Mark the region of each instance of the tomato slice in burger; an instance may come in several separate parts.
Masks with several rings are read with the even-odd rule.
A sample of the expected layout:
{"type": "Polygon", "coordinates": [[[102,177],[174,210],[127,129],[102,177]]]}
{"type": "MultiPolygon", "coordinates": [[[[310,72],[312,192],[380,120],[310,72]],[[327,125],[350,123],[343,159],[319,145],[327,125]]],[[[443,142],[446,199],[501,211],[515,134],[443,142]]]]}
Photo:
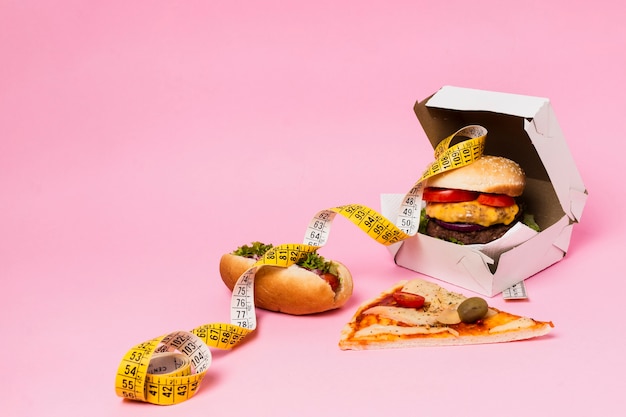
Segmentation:
{"type": "Polygon", "coordinates": [[[472,191],[456,189],[450,189],[442,188],[428,187],[424,189],[422,198],[424,201],[431,202],[450,203],[470,201],[474,200],[478,197],[478,193],[472,191]]]}
{"type": "Polygon", "coordinates": [[[515,199],[507,195],[501,194],[479,194],[477,201],[481,204],[494,207],[507,207],[511,206],[515,204],[515,199]]]}

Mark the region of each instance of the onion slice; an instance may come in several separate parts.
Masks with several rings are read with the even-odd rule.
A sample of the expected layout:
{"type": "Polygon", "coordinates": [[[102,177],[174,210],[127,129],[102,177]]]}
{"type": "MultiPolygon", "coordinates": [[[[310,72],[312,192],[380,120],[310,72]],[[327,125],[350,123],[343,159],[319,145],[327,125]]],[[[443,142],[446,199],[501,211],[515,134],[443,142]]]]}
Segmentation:
{"type": "Polygon", "coordinates": [[[451,223],[439,220],[440,219],[432,219],[431,217],[431,221],[435,221],[439,225],[444,228],[455,231],[464,232],[468,232],[477,231],[485,229],[485,227],[477,224],[465,223],[451,223]]]}

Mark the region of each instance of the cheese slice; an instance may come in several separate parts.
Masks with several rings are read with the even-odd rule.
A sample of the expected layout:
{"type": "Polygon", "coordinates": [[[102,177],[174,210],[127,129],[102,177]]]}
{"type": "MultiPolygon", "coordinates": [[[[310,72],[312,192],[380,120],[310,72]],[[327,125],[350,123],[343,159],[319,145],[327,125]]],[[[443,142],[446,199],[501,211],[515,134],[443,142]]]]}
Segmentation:
{"type": "Polygon", "coordinates": [[[485,227],[501,223],[507,225],[511,223],[516,217],[519,211],[519,206],[516,204],[506,207],[493,207],[478,203],[477,200],[458,203],[428,203],[425,208],[426,213],[429,217],[450,223],[467,223],[478,224],[485,227]]]}

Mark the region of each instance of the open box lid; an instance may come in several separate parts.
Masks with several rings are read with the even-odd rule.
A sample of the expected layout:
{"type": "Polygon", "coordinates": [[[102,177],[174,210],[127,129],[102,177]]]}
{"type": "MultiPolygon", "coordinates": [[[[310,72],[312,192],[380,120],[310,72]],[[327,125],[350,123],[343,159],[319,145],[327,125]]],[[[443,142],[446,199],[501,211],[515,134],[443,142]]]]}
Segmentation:
{"type": "MultiPolygon", "coordinates": [[[[550,183],[564,213],[574,222],[579,222],[588,195],[563,135],[549,100],[545,98],[448,86],[444,86],[432,96],[416,104],[414,110],[431,144],[435,147],[439,141],[466,125],[477,124],[487,127],[488,135],[485,153],[503,156],[516,161],[523,167],[530,183],[550,183]]],[[[546,207],[545,192],[541,192],[543,201],[530,201],[531,205],[546,207]]],[[[554,220],[559,217],[556,213],[547,213],[544,215],[554,220]]],[[[546,222],[550,219],[538,219],[546,222]]]]}
{"type": "MultiPolygon", "coordinates": [[[[538,233],[525,226],[518,226],[515,237],[504,237],[486,245],[458,245],[419,233],[389,248],[396,264],[487,296],[492,296],[561,260],[568,250],[573,225],[579,222],[588,195],[548,99],[543,98],[446,86],[428,98],[415,104],[414,110],[433,148],[442,140],[468,125],[480,125],[488,130],[484,154],[497,155],[514,160],[525,170],[526,186],[522,197],[525,212],[532,214],[542,231],[538,233]]],[[[397,218],[404,195],[382,194],[381,208],[384,215],[393,221],[397,218]]]]}

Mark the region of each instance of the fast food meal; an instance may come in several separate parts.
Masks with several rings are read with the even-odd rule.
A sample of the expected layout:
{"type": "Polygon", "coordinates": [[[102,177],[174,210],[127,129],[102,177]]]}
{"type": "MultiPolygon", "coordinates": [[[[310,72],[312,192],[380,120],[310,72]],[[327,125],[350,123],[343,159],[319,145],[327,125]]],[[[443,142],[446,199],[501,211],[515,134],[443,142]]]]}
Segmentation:
{"type": "MultiPolygon", "coordinates": [[[[263,309],[296,315],[302,315],[322,312],[338,308],[344,305],[352,294],[353,288],[352,276],[346,266],[339,262],[327,260],[316,252],[307,254],[306,258],[299,262],[286,268],[274,266],[263,266],[256,272],[255,281],[255,305],[263,309]]],[[[232,291],[239,277],[267,252],[273,245],[260,242],[254,242],[250,245],[243,245],[231,253],[225,254],[221,257],[219,267],[221,277],[228,288],[232,291]]]]}
{"type": "Polygon", "coordinates": [[[383,292],[377,297],[363,303],[342,330],[339,345],[342,350],[361,350],[429,346],[462,345],[507,342],[538,337],[546,334],[554,327],[552,322],[543,322],[505,312],[489,306],[482,297],[469,297],[449,291],[434,283],[420,279],[408,281],[402,281],[383,292]]]}
{"type": "Polygon", "coordinates": [[[530,227],[539,230],[532,216],[524,213],[523,206],[517,198],[523,194],[526,182],[524,171],[517,163],[504,157],[485,155],[468,165],[439,174],[427,179],[424,185],[423,198],[425,202],[425,216],[422,228],[422,232],[428,235],[457,243],[465,244],[488,243],[504,235],[517,221],[522,220],[530,227]]]}

